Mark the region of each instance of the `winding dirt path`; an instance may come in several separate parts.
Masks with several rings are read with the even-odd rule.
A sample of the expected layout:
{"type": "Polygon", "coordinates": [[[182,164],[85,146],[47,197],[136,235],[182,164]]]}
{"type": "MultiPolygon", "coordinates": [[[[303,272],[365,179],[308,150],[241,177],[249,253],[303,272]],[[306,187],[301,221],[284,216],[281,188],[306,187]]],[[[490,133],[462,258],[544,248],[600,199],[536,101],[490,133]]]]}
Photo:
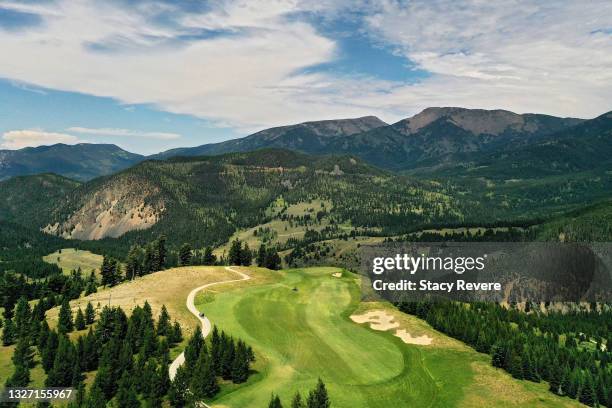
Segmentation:
{"type": "MultiPolygon", "coordinates": [[[[201,291],[212,286],[217,285],[234,282],[237,282],[251,279],[251,277],[240,271],[228,266],[224,269],[238,274],[242,277],[240,279],[228,280],[211,283],[197,287],[190,292],[187,298],[186,303],[187,308],[200,322],[202,326],[202,334],[203,338],[206,338],[212,329],[211,321],[206,317],[201,317],[198,309],[196,308],[194,303],[196,294],[201,291]]],[[[182,352],[171,364],[169,368],[169,376],[171,380],[175,377],[177,369],[185,362],[184,352],[182,352]]]]}

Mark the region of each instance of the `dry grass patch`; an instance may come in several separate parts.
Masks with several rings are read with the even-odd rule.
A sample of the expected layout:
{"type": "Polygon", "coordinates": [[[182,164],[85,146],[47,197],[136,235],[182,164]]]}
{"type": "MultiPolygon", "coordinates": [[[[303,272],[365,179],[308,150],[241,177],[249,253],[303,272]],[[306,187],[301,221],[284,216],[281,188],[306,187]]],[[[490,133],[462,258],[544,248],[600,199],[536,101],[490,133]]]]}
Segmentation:
{"type": "Polygon", "coordinates": [[[64,274],[67,274],[74,270],[81,268],[84,276],[88,276],[92,269],[98,276],[103,259],[102,255],[95,254],[89,251],[72,248],[66,248],[59,251],[57,251],[43,257],[43,261],[48,263],[57,264],[62,270],[64,274]]]}
{"type": "MultiPolygon", "coordinates": [[[[232,279],[236,279],[236,274],[221,267],[213,267],[196,266],[174,268],[154,273],[114,287],[100,289],[97,293],[75,300],[70,303],[74,313],[78,308],[85,309],[87,302],[91,302],[94,306],[100,308],[106,305],[119,306],[128,314],[138,305],[142,306],[146,300],[151,306],[154,316],[159,314],[161,307],[165,304],[172,318],[178,320],[183,328],[185,338],[188,337],[197,324],[197,320],[187,309],[185,302],[190,291],[195,287],[209,283],[232,279]]],[[[47,312],[48,319],[50,326],[55,327],[60,309],[56,307],[47,312]]]]}
{"type": "Polygon", "coordinates": [[[496,406],[504,407],[584,407],[578,401],[557,396],[548,392],[546,383],[532,383],[525,381],[517,381],[504,371],[493,367],[485,361],[476,361],[471,363],[471,368],[474,374],[474,381],[466,391],[464,399],[459,403],[458,407],[484,407],[492,400],[496,401],[496,406]]]}

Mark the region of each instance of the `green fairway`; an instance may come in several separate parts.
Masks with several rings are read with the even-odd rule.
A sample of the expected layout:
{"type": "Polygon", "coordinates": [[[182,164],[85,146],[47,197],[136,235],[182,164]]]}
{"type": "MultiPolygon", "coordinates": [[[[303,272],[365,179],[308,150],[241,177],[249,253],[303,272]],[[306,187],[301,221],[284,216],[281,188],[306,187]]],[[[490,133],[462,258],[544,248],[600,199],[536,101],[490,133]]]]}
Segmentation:
{"type": "Polygon", "coordinates": [[[480,354],[429,329],[440,346],[418,346],[405,344],[390,332],[378,332],[352,322],[348,317],[359,305],[359,286],[355,276],[346,272],[342,278],[331,277],[335,268],[311,268],[282,272],[280,282],[238,287],[211,295],[201,294],[196,300],[196,306],[221,328],[242,339],[254,347],[258,360],[253,368],[258,371],[245,385],[224,387],[213,406],[248,407],[265,407],[272,393],[278,393],[286,406],[297,390],[303,394],[314,386],[318,377],[322,378],[328,387],[334,407],[419,407],[478,406],[495,402],[499,406],[528,406],[536,402],[542,406],[564,406],[567,402],[547,393],[545,384],[524,384],[491,367],[487,356],[480,354]],[[481,382],[489,378],[512,393],[508,396],[500,395],[494,390],[482,389],[481,382]]]}

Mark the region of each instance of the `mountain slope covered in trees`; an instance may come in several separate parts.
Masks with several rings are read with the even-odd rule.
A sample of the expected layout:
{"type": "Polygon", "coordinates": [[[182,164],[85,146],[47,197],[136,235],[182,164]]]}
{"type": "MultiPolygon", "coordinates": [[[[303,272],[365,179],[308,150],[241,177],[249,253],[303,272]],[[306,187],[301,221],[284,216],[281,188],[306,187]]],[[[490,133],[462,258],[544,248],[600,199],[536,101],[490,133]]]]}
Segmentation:
{"type": "Polygon", "coordinates": [[[167,161],[148,161],[110,177],[97,179],[76,188],[58,202],[47,224],[38,224],[49,233],[67,238],[92,239],[120,236],[125,242],[144,239],[149,240],[164,232],[172,242],[183,242],[187,236],[194,246],[218,245],[226,241],[236,229],[254,226],[276,218],[282,218],[287,206],[317,199],[327,202],[317,212],[302,217],[295,223],[325,223],[331,234],[340,233],[340,225],[388,233],[430,223],[461,222],[467,214],[475,214],[470,203],[459,204],[453,197],[450,189],[436,183],[420,182],[401,176],[393,175],[372,167],[353,157],[314,157],[284,150],[269,150],[210,157],[181,158],[167,161]],[[280,199],[284,203],[271,209],[280,199]]]}
{"type": "Polygon", "coordinates": [[[17,150],[0,150],[0,180],[6,179],[15,176],[45,173],[54,173],[82,181],[89,180],[98,176],[110,174],[128,167],[142,160],[143,156],[126,151],[112,144],[91,144],[83,143],[74,145],[58,144],[48,146],[28,147],[17,150]]]}

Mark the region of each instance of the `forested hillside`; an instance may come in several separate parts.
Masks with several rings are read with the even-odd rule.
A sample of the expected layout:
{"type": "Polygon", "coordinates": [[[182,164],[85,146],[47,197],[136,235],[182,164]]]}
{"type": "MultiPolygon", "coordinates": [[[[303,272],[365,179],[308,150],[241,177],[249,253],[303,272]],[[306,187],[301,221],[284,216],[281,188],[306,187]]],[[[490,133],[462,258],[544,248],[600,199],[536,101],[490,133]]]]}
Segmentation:
{"type": "MultiPolygon", "coordinates": [[[[255,226],[276,218],[281,219],[288,206],[318,199],[328,203],[309,216],[314,223],[325,223],[329,235],[340,235],[340,226],[388,234],[434,223],[462,223],[468,214],[476,214],[476,203],[460,202],[454,198],[452,188],[435,183],[422,182],[386,173],[351,157],[314,157],[288,151],[271,149],[244,154],[176,159],[167,161],[148,161],[111,177],[98,179],[78,187],[61,200],[47,224],[38,224],[49,233],[67,238],[90,239],[117,237],[126,245],[135,241],[149,240],[164,232],[172,242],[180,242],[188,237],[191,243],[198,247],[223,244],[237,229],[255,226]],[[283,205],[271,208],[281,198],[283,205]]],[[[305,225],[310,222],[303,217],[297,221],[305,225]]]]}
{"type": "Polygon", "coordinates": [[[48,146],[28,147],[17,150],[0,150],[0,180],[6,179],[15,176],[45,173],[54,173],[82,181],[89,180],[98,176],[110,174],[128,167],[142,160],[143,156],[125,151],[117,146],[108,144],[93,144],[83,143],[75,145],[60,144],[48,146]]]}

